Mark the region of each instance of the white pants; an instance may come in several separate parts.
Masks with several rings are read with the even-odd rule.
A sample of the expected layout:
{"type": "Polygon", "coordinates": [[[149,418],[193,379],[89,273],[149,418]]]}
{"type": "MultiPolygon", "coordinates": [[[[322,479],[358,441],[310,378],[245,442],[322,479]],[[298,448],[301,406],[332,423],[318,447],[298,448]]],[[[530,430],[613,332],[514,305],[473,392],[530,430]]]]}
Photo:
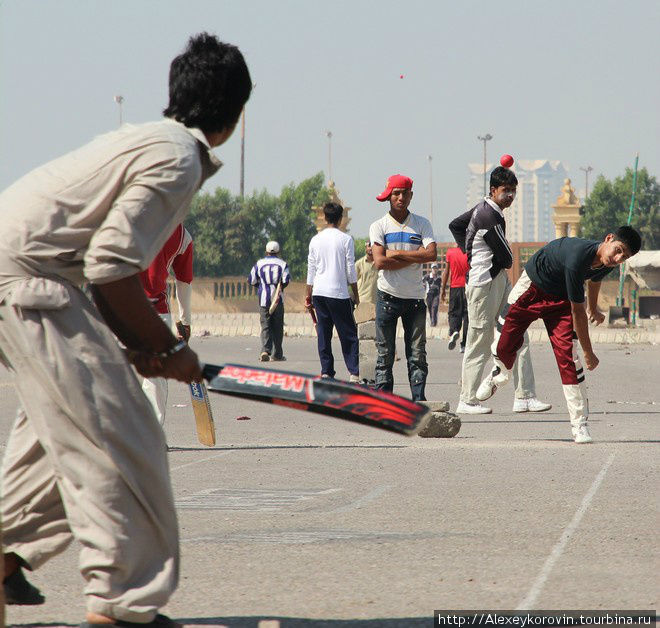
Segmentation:
{"type": "MultiPolygon", "coordinates": [[[[168,384],[167,379],[158,377],[154,378],[144,378],[142,385],[143,391],[149,400],[153,407],[160,425],[164,426],[165,417],[168,395],[168,384]]],[[[170,329],[172,328],[172,318],[170,313],[165,314],[160,314],[161,319],[167,324],[170,329]]]]}

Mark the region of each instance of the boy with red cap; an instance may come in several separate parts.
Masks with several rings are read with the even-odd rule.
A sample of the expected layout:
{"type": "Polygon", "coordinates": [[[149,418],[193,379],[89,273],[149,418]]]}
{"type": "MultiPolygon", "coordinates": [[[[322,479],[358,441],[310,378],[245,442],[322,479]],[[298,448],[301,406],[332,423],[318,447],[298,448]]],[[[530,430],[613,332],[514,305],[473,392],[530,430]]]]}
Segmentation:
{"type": "Polygon", "coordinates": [[[397,174],[390,177],[382,194],[376,197],[380,202],[389,201],[390,211],[371,225],[369,235],[375,267],[379,270],[376,312],[376,340],[378,355],[375,373],[376,389],[392,392],[393,388],[392,368],[395,355],[395,344],[397,321],[401,318],[404,330],[404,338],[409,380],[413,401],[425,400],[425,385],[428,372],[426,357],[426,315],[425,292],[422,280],[422,263],[436,261],[437,250],[431,224],[427,219],[407,210],[413,195],[412,188],[413,180],[406,176],[397,174]]]}

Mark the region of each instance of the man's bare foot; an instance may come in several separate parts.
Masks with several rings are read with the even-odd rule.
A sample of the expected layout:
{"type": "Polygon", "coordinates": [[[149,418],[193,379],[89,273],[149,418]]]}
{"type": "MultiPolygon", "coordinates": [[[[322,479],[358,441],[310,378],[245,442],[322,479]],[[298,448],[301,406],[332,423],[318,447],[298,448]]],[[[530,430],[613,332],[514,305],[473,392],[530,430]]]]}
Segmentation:
{"type": "Polygon", "coordinates": [[[94,613],[88,612],[86,614],[86,621],[91,624],[113,624],[117,621],[115,619],[102,615],[94,613]]]}

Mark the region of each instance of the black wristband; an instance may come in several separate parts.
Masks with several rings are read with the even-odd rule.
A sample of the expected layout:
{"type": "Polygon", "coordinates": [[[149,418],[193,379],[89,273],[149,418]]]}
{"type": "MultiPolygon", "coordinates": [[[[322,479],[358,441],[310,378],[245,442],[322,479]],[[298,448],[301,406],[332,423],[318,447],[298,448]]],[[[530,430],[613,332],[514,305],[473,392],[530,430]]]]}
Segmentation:
{"type": "Polygon", "coordinates": [[[187,343],[184,339],[177,342],[177,343],[167,350],[156,354],[157,358],[165,359],[177,353],[186,347],[187,347],[187,343]]]}

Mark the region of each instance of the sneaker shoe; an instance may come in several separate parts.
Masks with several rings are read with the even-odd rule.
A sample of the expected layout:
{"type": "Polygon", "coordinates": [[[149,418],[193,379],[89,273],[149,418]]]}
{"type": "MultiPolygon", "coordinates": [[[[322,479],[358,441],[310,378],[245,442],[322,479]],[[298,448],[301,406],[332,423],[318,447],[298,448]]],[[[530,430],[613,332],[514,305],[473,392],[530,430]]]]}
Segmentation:
{"type": "Polygon", "coordinates": [[[468,403],[460,401],[456,409],[456,414],[487,414],[492,412],[491,408],[484,406],[479,403],[468,403]]]}
{"type": "Polygon", "coordinates": [[[489,373],[479,386],[477,391],[476,396],[479,401],[484,401],[488,399],[493,396],[497,389],[497,385],[493,382],[493,373],[489,373]]]}
{"type": "Polygon", "coordinates": [[[270,357],[270,361],[275,361],[273,362],[280,361],[286,361],[286,357],[283,355],[279,357],[276,357],[271,355],[270,357]]]}
{"type": "Polygon", "coordinates": [[[574,438],[574,442],[578,444],[585,444],[592,443],[593,440],[590,434],[586,423],[584,423],[572,428],[572,433],[574,438]]]}
{"type": "Polygon", "coordinates": [[[260,355],[259,360],[262,362],[267,362],[271,360],[269,353],[265,351],[262,351],[260,355]]]}
{"type": "Polygon", "coordinates": [[[349,382],[352,383],[359,383],[360,381],[359,375],[355,375],[351,374],[349,378],[349,382]]]}
{"type": "Polygon", "coordinates": [[[448,350],[453,350],[455,347],[459,337],[459,333],[460,332],[456,331],[451,334],[451,335],[447,346],[448,350]]]}
{"type": "MultiPolygon", "coordinates": [[[[531,397],[528,399],[522,399],[519,401],[527,401],[527,409],[531,412],[544,412],[552,407],[552,403],[545,403],[545,401],[541,401],[535,397],[531,397]]],[[[514,413],[518,411],[514,409],[514,413]]],[[[512,404],[515,406],[515,402],[512,404]]]]}
{"type": "Polygon", "coordinates": [[[321,374],[321,378],[326,379],[332,379],[332,377],[328,374],[321,374]]]}
{"type": "Polygon", "coordinates": [[[466,346],[462,345],[460,347],[460,353],[462,353],[462,355],[465,351],[465,347],[466,346]]]}
{"type": "Polygon", "coordinates": [[[3,581],[5,603],[9,605],[40,605],[45,602],[45,598],[38,589],[25,578],[22,568],[19,567],[9,576],[3,581]]]}

